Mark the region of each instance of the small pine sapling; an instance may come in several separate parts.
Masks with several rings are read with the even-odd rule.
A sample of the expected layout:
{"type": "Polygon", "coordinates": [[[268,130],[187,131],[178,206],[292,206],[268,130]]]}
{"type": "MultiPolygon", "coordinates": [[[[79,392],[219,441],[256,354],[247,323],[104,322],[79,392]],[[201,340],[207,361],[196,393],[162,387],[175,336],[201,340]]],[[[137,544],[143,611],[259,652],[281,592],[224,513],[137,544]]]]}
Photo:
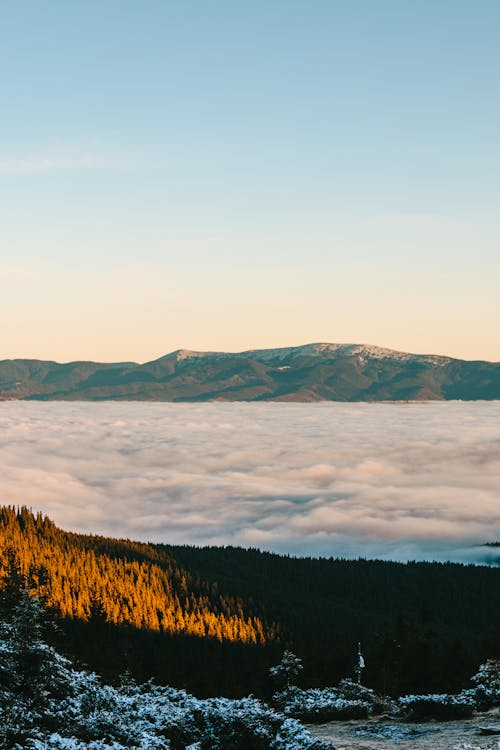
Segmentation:
{"type": "Polygon", "coordinates": [[[298,676],[303,668],[302,660],[290,651],[286,649],[279,664],[275,667],[271,667],[269,671],[270,675],[279,685],[283,686],[287,689],[296,683],[298,676]]]}

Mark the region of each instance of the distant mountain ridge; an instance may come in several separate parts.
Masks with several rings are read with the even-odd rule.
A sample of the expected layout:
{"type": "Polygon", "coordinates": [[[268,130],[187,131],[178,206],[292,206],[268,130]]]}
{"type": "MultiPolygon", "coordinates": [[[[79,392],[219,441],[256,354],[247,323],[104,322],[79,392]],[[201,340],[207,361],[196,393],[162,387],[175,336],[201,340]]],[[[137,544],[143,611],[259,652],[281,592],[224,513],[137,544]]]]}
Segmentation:
{"type": "Polygon", "coordinates": [[[409,359],[417,357],[422,357],[429,360],[449,361],[449,357],[430,355],[417,355],[365,344],[312,343],[293,347],[286,347],[250,350],[234,353],[210,351],[195,351],[184,349],[173,351],[169,356],[174,356],[178,359],[186,359],[198,357],[210,357],[225,358],[229,357],[250,358],[266,361],[302,356],[325,356],[333,358],[352,356],[356,355],[377,358],[409,359]]]}
{"type": "Polygon", "coordinates": [[[62,364],[51,361],[20,359],[0,361],[0,399],[73,400],[220,401],[284,401],[307,402],[327,400],[341,401],[478,400],[500,399],[500,363],[462,360],[436,355],[418,355],[362,344],[313,343],[301,346],[236,352],[203,352],[180,349],[153,361],[142,364],[132,362],[106,363],[79,361],[62,364]]]}

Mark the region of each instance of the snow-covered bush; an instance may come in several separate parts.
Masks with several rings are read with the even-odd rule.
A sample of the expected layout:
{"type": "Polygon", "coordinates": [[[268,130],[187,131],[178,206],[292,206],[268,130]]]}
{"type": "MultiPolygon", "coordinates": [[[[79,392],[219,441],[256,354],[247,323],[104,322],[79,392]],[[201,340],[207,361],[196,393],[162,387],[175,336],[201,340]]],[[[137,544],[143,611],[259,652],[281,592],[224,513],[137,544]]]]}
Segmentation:
{"type": "Polygon", "coordinates": [[[118,688],[102,684],[96,675],[75,670],[67,659],[62,657],[43,641],[42,632],[43,609],[36,599],[23,592],[7,619],[0,622],[0,747],[4,750],[159,750],[304,750],[328,750],[330,745],[314,737],[297,721],[253,698],[234,700],[219,698],[199,700],[184,691],[148,683],[139,686],[126,679],[118,688]]]}
{"type": "Polygon", "coordinates": [[[466,689],[456,695],[441,694],[425,695],[410,695],[399,699],[398,704],[403,717],[410,721],[414,720],[467,718],[472,715],[475,710],[484,711],[496,706],[500,706],[500,659],[489,659],[479,667],[478,672],[471,678],[474,688],[466,689]]]}
{"type": "Polygon", "coordinates": [[[453,695],[447,694],[429,694],[425,695],[410,695],[402,697],[398,701],[402,717],[409,721],[415,721],[433,719],[448,720],[453,719],[466,718],[470,717],[474,713],[475,705],[471,697],[466,694],[453,695]]]}
{"type": "Polygon", "coordinates": [[[325,688],[321,689],[313,688],[305,690],[293,687],[273,695],[273,703],[277,706],[287,715],[311,723],[362,718],[367,718],[370,713],[370,704],[365,701],[345,699],[336,688],[325,688]]]}
{"type": "Polygon", "coordinates": [[[500,705],[500,659],[488,659],[485,663],[481,664],[477,672],[471,679],[475,687],[470,691],[474,696],[475,701],[479,710],[485,710],[500,705]]]}
{"type": "Polygon", "coordinates": [[[396,704],[389,699],[377,695],[374,691],[351,680],[346,679],[341,681],[337,687],[300,689],[292,686],[275,694],[273,698],[273,704],[286,714],[311,723],[328,721],[345,720],[367,717],[396,709],[396,704]]]}
{"type": "Polygon", "coordinates": [[[342,679],[336,689],[341,697],[346,700],[359,701],[369,705],[370,709],[370,714],[377,715],[396,710],[396,702],[388,697],[376,694],[375,691],[356,682],[350,679],[342,679]]]}
{"type": "Polygon", "coordinates": [[[190,727],[189,740],[198,739],[200,750],[274,750],[303,750],[315,748],[323,750],[329,745],[315,739],[296,721],[285,717],[257,700],[248,698],[236,701],[225,699],[214,699],[199,701],[191,698],[197,705],[189,711],[194,723],[190,727]]]}
{"type": "MultiPolygon", "coordinates": [[[[46,737],[47,748],[61,749],[74,748],[69,742],[74,737],[76,750],[85,747],[94,750],[117,750],[136,748],[140,750],[183,750],[192,745],[198,750],[326,750],[328,745],[314,738],[296,721],[288,718],[255,699],[232,700],[221,698],[199,700],[184,691],[151,684],[122,689],[99,685],[93,674],[82,679],[77,694],[61,704],[56,714],[59,725],[58,732],[46,737]]],[[[33,740],[41,741],[39,735],[33,735],[33,740]]],[[[26,742],[22,747],[31,747],[26,742]]],[[[46,746],[33,744],[37,748],[46,746]]]]}
{"type": "MultiPolygon", "coordinates": [[[[0,744],[1,748],[16,750],[32,748],[36,750],[115,750],[183,750],[192,745],[198,750],[327,750],[328,744],[315,738],[297,721],[286,716],[255,699],[249,698],[240,700],[214,699],[199,700],[183,691],[149,684],[125,690],[100,684],[95,676],[70,671],[68,675],[74,694],[65,699],[51,702],[47,708],[51,729],[47,728],[47,717],[33,712],[26,701],[16,713],[17,721],[16,732],[4,737],[0,744]]],[[[0,725],[4,720],[7,712],[0,711],[0,725]]],[[[11,710],[16,698],[12,695],[11,710]]]]}

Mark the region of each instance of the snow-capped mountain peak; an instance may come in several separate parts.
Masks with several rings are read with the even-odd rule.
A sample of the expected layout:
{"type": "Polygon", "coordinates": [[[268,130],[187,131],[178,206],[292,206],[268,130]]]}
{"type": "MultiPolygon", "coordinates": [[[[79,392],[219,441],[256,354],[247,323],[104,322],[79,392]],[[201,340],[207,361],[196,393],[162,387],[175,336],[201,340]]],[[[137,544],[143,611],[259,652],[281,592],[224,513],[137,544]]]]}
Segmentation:
{"type": "Polygon", "coordinates": [[[435,364],[449,360],[449,358],[436,355],[420,355],[403,352],[368,344],[344,343],[312,343],[298,346],[248,350],[236,352],[198,351],[183,349],[173,352],[168,356],[180,361],[197,358],[242,358],[253,359],[264,362],[277,361],[307,356],[317,356],[335,359],[354,356],[364,359],[388,359],[402,361],[407,361],[413,359],[423,359],[427,362],[431,362],[435,364]]]}

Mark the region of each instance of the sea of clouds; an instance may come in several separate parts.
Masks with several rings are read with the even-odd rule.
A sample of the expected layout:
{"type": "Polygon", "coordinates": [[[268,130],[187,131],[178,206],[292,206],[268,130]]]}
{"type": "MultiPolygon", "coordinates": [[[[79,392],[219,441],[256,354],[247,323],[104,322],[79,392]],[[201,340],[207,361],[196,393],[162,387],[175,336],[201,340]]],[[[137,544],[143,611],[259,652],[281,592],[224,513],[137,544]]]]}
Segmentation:
{"type": "Polygon", "coordinates": [[[500,402],[396,404],[259,404],[70,403],[4,402],[0,404],[0,504],[26,504],[44,512],[66,529],[171,543],[232,544],[303,555],[370,556],[398,559],[447,559],[480,561],[500,554],[500,549],[481,547],[484,542],[500,540],[500,402]]]}

